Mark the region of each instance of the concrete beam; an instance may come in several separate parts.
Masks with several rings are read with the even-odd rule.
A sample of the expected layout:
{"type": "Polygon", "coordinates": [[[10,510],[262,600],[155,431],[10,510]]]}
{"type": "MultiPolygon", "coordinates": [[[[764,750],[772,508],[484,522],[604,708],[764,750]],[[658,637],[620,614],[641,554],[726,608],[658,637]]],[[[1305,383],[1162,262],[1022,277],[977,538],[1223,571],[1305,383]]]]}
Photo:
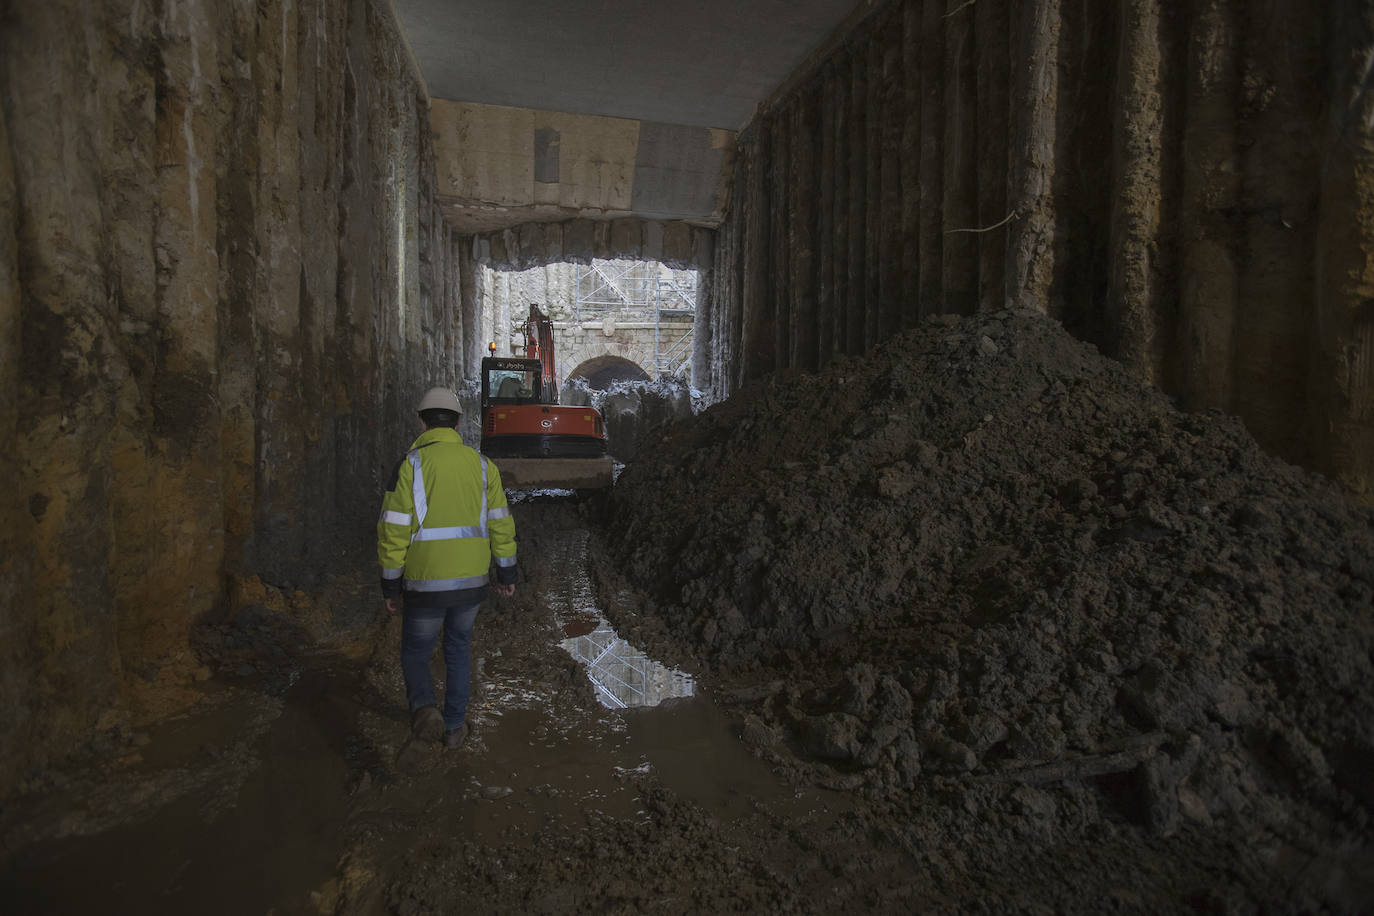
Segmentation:
{"type": "MultiPolygon", "coordinates": [[[[634,120],[435,100],[429,109],[436,157],[438,196],[446,219],[458,233],[473,234],[533,223],[561,222],[574,219],[615,220],[631,217],[658,220],[682,220],[706,227],[720,225],[734,156],[735,138],[731,131],[640,122],[634,120]]],[[[617,234],[608,240],[612,248],[623,247],[624,238],[617,234]]]]}
{"type": "MultiPolygon", "coordinates": [[[[612,221],[579,218],[560,223],[524,224],[473,234],[471,245],[474,263],[497,270],[521,270],[562,261],[585,264],[597,259],[655,260],[672,267],[710,271],[714,255],[714,230],[682,221],[662,222],[631,217],[622,217],[612,221]]],[[[515,213],[527,213],[529,209],[521,208],[515,213]]]]}

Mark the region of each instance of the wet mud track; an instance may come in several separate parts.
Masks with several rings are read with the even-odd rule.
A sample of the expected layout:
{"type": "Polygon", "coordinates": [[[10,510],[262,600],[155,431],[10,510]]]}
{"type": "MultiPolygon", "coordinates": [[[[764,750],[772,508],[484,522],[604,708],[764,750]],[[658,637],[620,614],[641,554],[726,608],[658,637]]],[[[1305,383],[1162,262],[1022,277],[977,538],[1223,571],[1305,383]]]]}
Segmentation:
{"type": "MultiPolygon", "coordinates": [[[[479,615],[474,640],[474,692],[469,742],[457,753],[402,742],[388,758],[396,761],[357,799],[341,878],[339,912],[565,912],[590,908],[605,912],[671,912],[752,909],[815,911],[845,909],[853,887],[838,881],[813,848],[826,834],[852,834],[853,804],[844,796],[797,783],[747,751],[726,713],[683,672],[670,671],[613,638],[588,585],[587,534],[574,502],[538,499],[516,504],[523,581],[513,599],[493,602],[479,615]]],[[[389,641],[367,672],[381,692],[399,698],[401,689],[389,641]]],[[[395,722],[376,723],[396,740],[395,722]]],[[[388,739],[368,733],[380,748],[388,739]]]]}
{"type": "MultiPolygon", "coordinates": [[[[516,505],[523,581],[514,598],[486,603],[475,629],[471,736],[457,752],[410,739],[398,658],[400,623],[384,616],[362,575],[346,600],[357,603],[352,626],[304,651],[255,648],[263,657],[245,664],[243,653],[219,658],[226,676],[208,681],[202,701],[185,716],[93,745],[89,754],[45,775],[0,813],[0,886],[7,912],[396,913],[485,912],[669,912],[755,909],[814,912],[856,910],[883,903],[883,886],[901,887],[905,853],[872,847],[851,798],[803,784],[748,752],[726,712],[685,672],[668,670],[617,639],[599,611],[588,583],[587,535],[575,501],[535,498],[516,505]]],[[[257,622],[280,642],[306,638],[293,621],[257,622]]]]}
{"type": "Polygon", "coordinates": [[[42,837],[8,857],[0,877],[6,913],[168,912],[266,912],[288,900],[309,900],[312,890],[332,877],[337,861],[337,839],[348,811],[339,801],[346,798],[356,764],[351,731],[357,699],[351,690],[357,671],[323,665],[313,670],[296,670],[284,694],[276,697],[235,686],[216,686],[193,713],[155,727],[139,741],[140,750],[104,765],[89,765],[62,782],[67,788],[6,812],[7,826],[26,812],[30,823],[7,832],[6,846],[21,844],[26,828],[42,837]]]}

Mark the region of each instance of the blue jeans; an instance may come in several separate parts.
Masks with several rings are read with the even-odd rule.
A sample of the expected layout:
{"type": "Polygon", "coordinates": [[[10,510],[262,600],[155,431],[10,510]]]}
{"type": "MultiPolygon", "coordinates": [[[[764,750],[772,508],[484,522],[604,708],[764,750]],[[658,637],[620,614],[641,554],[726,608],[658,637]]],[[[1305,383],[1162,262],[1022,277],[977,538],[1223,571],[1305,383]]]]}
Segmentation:
{"type": "Polygon", "coordinates": [[[456,729],[464,724],[470,693],[470,640],[478,610],[478,603],[444,608],[405,608],[403,616],[401,651],[401,666],[411,713],[427,705],[435,705],[434,687],[430,671],[430,661],[441,627],[444,635],[443,652],[446,670],[443,716],[446,729],[456,729]]]}

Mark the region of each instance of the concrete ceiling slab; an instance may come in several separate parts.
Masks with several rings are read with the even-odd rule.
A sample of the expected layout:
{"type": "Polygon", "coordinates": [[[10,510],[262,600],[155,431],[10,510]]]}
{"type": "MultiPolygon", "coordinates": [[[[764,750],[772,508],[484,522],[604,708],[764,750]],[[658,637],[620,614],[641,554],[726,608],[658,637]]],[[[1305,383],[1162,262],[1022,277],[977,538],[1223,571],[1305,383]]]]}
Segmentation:
{"type": "Polygon", "coordinates": [[[870,0],[733,0],[395,0],[398,16],[433,98],[523,108],[618,117],[669,124],[739,130],[781,83],[849,17],[873,5],[870,0]]]}

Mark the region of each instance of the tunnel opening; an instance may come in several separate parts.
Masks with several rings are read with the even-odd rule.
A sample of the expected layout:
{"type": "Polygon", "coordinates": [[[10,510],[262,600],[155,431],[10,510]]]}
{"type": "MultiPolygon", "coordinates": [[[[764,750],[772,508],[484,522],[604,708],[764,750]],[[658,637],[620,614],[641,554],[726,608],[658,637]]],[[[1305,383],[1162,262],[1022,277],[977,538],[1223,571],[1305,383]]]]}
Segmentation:
{"type": "Polygon", "coordinates": [[[631,361],[615,356],[608,355],[590,359],[578,365],[567,376],[568,383],[580,379],[588,388],[599,391],[605,391],[622,382],[651,382],[650,376],[638,365],[631,361]]]}
{"type": "Polygon", "coordinates": [[[520,270],[505,270],[482,264],[475,291],[481,334],[498,355],[523,355],[525,344],[524,326],[530,304],[536,304],[553,319],[556,363],[561,382],[579,377],[588,387],[603,390],[619,381],[652,381],[670,377],[690,381],[699,288],[699,273],[695,268],[677,269],[657,260],[595,259],[586,263],[556,262],[520,270]]]}

